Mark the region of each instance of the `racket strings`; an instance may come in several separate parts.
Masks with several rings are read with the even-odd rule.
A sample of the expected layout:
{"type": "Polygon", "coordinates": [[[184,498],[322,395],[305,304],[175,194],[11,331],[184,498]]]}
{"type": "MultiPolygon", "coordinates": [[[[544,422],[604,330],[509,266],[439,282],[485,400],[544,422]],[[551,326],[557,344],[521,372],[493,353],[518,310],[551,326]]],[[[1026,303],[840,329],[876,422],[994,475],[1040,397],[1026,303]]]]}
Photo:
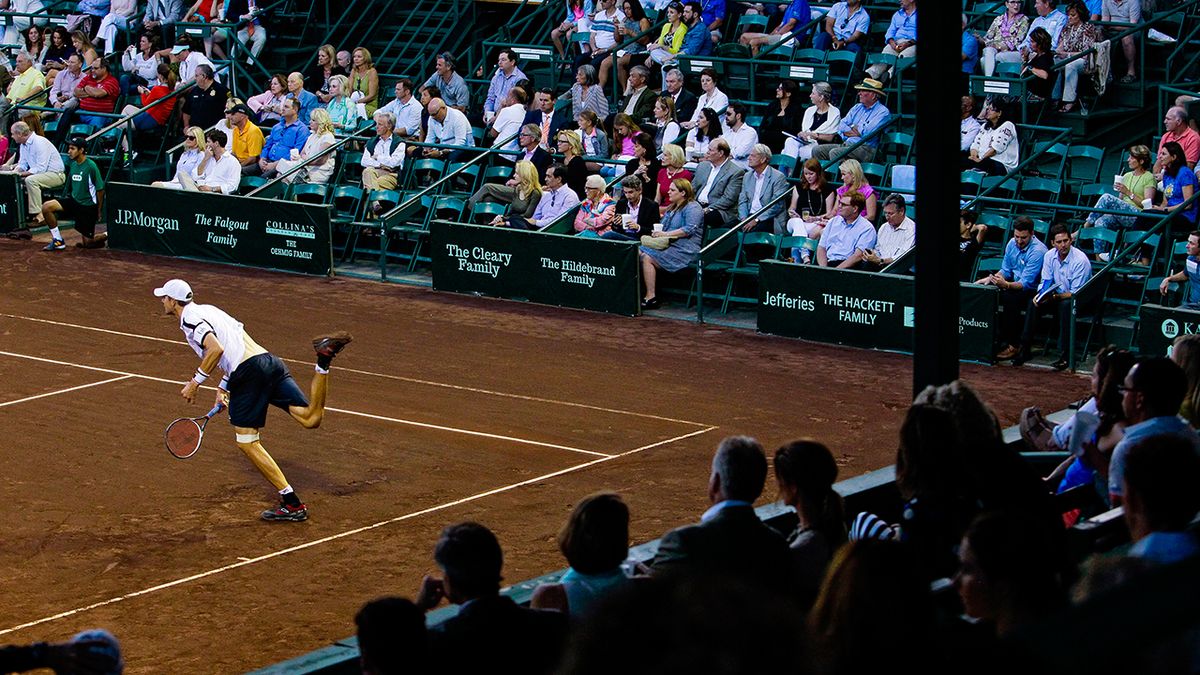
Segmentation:
{"type": "Polygon", "coordinates": [[[197,447],[201,438],[201,430],[195,421],[188,419],[180,419],[172,423],[166,431],[166,442],[170,450],[178,454],[184,454],[194,451],[197,447]]]}

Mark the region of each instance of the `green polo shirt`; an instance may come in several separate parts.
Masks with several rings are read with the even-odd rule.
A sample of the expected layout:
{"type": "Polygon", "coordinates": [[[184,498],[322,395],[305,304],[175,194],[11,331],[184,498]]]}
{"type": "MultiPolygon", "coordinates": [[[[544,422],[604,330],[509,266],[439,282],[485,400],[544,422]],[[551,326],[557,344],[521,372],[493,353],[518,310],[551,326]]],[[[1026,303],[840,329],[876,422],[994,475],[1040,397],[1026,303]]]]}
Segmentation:
{"type": "Polygon", "coordinates": [[[95,162],[89,158],[85,158],[82,163],[72,160],[67,161],[67,183],[69,187],[69,197],[81,205],[97,205],[97,192],[104,189],[105,185],[99,169],[95,162]]]}

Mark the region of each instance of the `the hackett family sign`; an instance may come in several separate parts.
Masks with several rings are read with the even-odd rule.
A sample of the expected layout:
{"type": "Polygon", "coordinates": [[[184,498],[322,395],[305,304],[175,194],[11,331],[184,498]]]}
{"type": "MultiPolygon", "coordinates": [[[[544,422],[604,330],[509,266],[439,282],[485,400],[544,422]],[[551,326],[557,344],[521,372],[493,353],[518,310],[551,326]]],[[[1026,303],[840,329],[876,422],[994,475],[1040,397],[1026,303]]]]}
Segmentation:
{"type": "Polygon", "coordinates": [[[193,258],[319,275],[329,275],[332,271],[331,233],[328,206],[276,200],[168,190],[124,183],[110,183],[106,192],[105,207],[110,247],[143,252],[193,258]]]}
{"type": "MultiPolygon", "coordinates": [[[[912,352],[915,320],[913,277],[832,269],[809,265],[797,265],[765,260],[760,266],[758,328],[766,333],[861,347],[912,352]]],[[[959,325],[960,357],[967,360],[990,362],[994,351],[995,318],[998,298],[994,287],[961,283],[959,325]]]]}
{"type": "Polygon", "coordinates": [[[636,243],[616,241],[435,221],[431,225],[433,287],[438,290],[478,294],[635,316],[639,310],[639,269],[636,243]]]}

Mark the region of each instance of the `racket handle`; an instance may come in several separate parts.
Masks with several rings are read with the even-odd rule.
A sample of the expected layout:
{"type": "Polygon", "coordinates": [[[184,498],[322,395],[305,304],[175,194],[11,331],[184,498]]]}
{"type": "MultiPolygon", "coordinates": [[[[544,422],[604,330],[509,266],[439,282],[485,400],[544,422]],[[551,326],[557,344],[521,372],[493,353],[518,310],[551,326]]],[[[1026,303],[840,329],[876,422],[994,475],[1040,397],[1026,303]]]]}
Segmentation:
{"type": "Polygon", "coordinates": [[[211,418],[221,412],[225,407],[225,403],[218,403],[204,416],[207,418],[211,418]]]}

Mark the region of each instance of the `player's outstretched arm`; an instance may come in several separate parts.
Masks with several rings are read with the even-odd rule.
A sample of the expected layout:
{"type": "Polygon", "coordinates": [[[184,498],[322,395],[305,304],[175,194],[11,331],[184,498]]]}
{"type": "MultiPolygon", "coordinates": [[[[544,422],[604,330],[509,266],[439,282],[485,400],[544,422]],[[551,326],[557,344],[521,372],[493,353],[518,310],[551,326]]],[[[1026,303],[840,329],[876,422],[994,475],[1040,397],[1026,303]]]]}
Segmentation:
{"type": "Polygon", "coordinates": [[[194,402],[196,394],[199,388],[215,371],[223,353],[223,348],[214,333],[210,332],[203,339],[204,355],[196,372],[190,380],[185,384],[180,393],[189,403],[194,402]]]}

